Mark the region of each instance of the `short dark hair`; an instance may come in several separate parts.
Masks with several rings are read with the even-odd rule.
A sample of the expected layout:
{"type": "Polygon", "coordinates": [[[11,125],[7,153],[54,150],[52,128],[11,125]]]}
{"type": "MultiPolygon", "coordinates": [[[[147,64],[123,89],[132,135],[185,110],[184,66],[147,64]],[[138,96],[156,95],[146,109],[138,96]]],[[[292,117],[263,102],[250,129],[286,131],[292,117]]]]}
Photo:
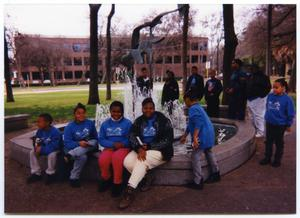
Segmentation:
{"type": "Polygon", "coordinates": [[[192,88],[184,94],[183,98],[186,99],[188,98],[193,101],[196,100],[198,100],[198,98],[196,94],[195,93],[194,89],[192,88]]]}
{"type": "Polygon", "coordinates": [[[52,116],[48,113],[43,113],[38,116],[38,117],[42,118],[46,121],[49,122],[50,126],[52,124],[53,120],[52,116]]]}
{"type": "Polygon", "coordinates": [[[286,91],[287,94],[289,90],[288,84],[285,79],[286,78],[280,78],[274,81],[278,83],[282,86],[285,87],[286,91]]]}
{"type": "Polygon", "coordinates": [[[86,113],[86,108],[82,103],[78,103],[74,109],[73,110],[74,115],[78,109],[83,109],[86,113]]]}
{"type": "Polygon", "coordinates": [[[141,70],[142,71],[144,71],[148,69],[146,67],[142,67],[141,70]]]}
{"type": "Polygon", "coordinates": [[[146,98],[145,98],[142,103],[142,107],[143,107],[147,104],[149,103],[153,104],[154,108],[155,106],[155,104],[152,98],[150,97],[146,98]]]}
{"type": "Polygon", "coordinates": [[[122,114],[124,114],[124,106],[122,102],[118,101],[113,101],[110,105],[109,110],[110,108],[110,112],[111,111],[113,107],[119,107],[121,111],[122,114]]]}
{"type": "Polygon", "coordinates": [[[192,69],[197,69],[198,71],[198,67],[194,65],[193,67],[192,65],[192,69]]]}
{"type": "Polygon", "coordinates": [[[171,78],[174,78],[175,76],[173,71],[167,70],[166,73],[168,76],[169,74],[171,78]]]}
{"type": "Polygon", "coordinates": [[[239,67],[242,67],[243,65],[243,61],[237,58],[233,60],[235,63],[239,65],[239,67]]]}

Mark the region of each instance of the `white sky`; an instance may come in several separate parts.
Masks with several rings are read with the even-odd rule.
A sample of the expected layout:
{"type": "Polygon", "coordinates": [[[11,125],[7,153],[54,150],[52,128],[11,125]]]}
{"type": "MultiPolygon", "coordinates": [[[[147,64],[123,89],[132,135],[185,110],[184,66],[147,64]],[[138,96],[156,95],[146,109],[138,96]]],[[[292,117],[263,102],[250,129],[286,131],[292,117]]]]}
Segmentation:
{"type": "MultiPolygon", "coordinates": [[[[89,8],[87,4],[13,4],[5,4],[4,9],[5,21],[7,25],[11,25],[21,32],[29,34],[37,34],[55,36],[88,36],[89,34],[89,8]],[[7,18],[7,14],[10,16],[7,18]]],[[[112,21],[112,25],[118,25],[121,31],[127,24],[131,26],[139,24],[142,19],[154,11],[162,12],[175,9],[177,6],[176,4],[160,5],[151,4],[137,5],[116,4],[116,11],[112,21]]],[[[220,4],[201,5],[191,4],[191,8],[197,10],[197,13],[195,19],[195,25],[192,29],[193,34],[198,35],[205,33],[205,31],[199,21],[204,19],[204,17],[216,12],[221,13],[222,11],[222,5],[220,4]]],[[[234,5],[235,23],[236,32],[238,32],[246,26],[252,16],[249,14],[257,5],[251,4],[253,5],[234,5]]],[[[102,19],[106,24],[106,17],[110,10],[111,5],[105,4],[101,6],[99,13],[99,23],[102,19]]]]}

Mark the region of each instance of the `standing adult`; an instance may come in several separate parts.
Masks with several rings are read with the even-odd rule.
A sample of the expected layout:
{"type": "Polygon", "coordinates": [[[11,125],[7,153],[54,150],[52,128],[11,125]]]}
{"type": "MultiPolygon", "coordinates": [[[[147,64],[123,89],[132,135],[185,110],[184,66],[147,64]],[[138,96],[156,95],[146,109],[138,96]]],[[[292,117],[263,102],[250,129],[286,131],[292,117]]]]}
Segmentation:
{"type": "Polygon", "coordinates": [[[271,89],[271,85],[269,77],[262,72],[257,65],[253,65],[251,68],[251,74],[248,80],[247,81],[247,103],[253,124],[256,130],[256,137],[264,137],[265,127],[264,117],[266,109],[266,97],[269,93],[271,89]]]}
{"type": "Polygon", "coordinates": [[[210,71],[209,70],[210,78],[206,83],[204,90],[205,94],[205,98],[207,106],[207,114],[211,117],[219,117],[219,104],[220,102],[219,97],[223,89],[223,87],[221,81],[215,77],[216,75],[216,71],[212,69],[210,71]]]}
{"type": "Polygon", "coordinates": [[[234,59],[231,66],[232,70],[232,74],[231,74],[229,87],[225,90],[229,95],[229,100],[228,117],[231,119],[245,120],[245,115],[247,100],[246,90],[246,86],[247,74],[240,68],[243,66],[243,62],[239,59],[234,59]]]}
{"type": "Polygon", "coordinates": [[[153,83],[152,79],[149,78],[147,68],[143,67],[141,70],[141,75],[136,79],[137,85],[139,89],[139,90],[143,96],[148,97],[150,96],[151,91],[153,88],[153,83]]]}
{"type": "Polygon", "coordinates": [[[192,75],[188,78],[187,84],[185,89],[185,93],[189,92],[187,91],[192,91],[192,93],[199,101],[202,99],[204,92],[204,81],[203,77],[199,74],[198,75],[198,70],[197,66],[192,66],[191,71],[192,75]]]}
{"type": "Polygon", "coordinates": [[[169,114],[172,114],[173,105],[173,101],[178,100],[179,98],[179,87],[174,75],[175,74],[171,71],[167,70],[166,73],[167,76],[166,79],[165,83],[163,87],[161,103],[162,105],[163,106],[167,104],[169,114]]]}

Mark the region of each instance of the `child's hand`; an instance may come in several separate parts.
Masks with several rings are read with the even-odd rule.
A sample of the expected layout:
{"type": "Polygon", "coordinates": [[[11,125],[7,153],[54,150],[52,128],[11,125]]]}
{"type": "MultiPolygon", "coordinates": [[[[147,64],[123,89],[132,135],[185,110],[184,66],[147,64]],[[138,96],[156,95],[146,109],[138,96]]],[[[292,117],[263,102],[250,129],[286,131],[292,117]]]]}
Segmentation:
{"type": "Polygon", "coordinates": [[[184,134],[182,137],[181,135],[180,142],[182,144],[186,143],[186,136],[184,134]]]}
{"type": "Polygon", "coordinates": [[[146,151],[142,148],[141,147],[138,151],[138,154],[137,159],[141,161],[145,161],[146,159],[146,151]]]}
{"type": "Polygon", "coordinates": [[[144,143],[142,147],[145,151],[146,149],[147,151],[148,145],[144,143]]]}
{"type": "Polygon", "coordinates": [[[36,155],[40,155],[41,151],[41,146],[36,146],[35,151],[36,155]]]}
{"type": "Polygon", "coordinates": [[[292,132],[292,131],[291,127],[287,127],[286,130],[288,132],[292,132]]]}
{"type": "Polygon", "coordinates": [[[88,142],[86,141],[80,141],[79,143],[80,147],[84,147],[82,148],[88,147],[88,142]]]}
{"type": "Polygon", "coordinates": [[[198,137],[195,137],[193,140],[193,144],[192,145],[195,151],[199,146],[199,141],[198,137]]]}

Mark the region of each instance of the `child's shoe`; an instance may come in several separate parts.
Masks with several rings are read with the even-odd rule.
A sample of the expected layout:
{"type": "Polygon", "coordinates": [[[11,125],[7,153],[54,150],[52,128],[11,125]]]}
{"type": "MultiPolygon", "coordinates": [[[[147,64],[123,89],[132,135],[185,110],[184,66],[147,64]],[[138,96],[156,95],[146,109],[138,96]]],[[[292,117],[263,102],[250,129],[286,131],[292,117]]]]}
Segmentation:
{"type": "Polygon", "coordinates": [[[123,184],[114,184],[112,185],[111,196],[114,197],[119,197],[121,195],[123,186],[121,185],[123,184]]]}
{"type": "Polygon", "coordinates": [[[141,192],[145,192],[149,190],[150,190],[152,184],[154,180],[154,177],[152,172],[151,174],[150,170],[146,175],[144,179],[142,180],[140,190],[141,192]]]}
{"type": "Polygon", "coordinates": [[[125,190],[121,200],[119,204],[119,209],[124,209],[130,206],[130,205],[133,201],[134,199],[135,189],[129,186],[127,186],[127,188],[125,190]]]}
{"type": "Polygon", "coordinates": [[[70,179],[69,182],[70,182],[70,186],[74,188],[78,188],[81,187],[81,184],[79,179],[70,179]]]}
{"type": "Polygon", "coordinates": [[[205,182],[206,183],[210,184],[211,183],[219,182],[221,179],[220,172],[215,172],[214,174],[213,172],[205,182]]]}
{"type": "Polygon", "coordinates": [[[279,161],[274,160],[271,165],[272,165],[272,167],[276,168],[281,166],[281,162],[279,161]]]}
{"type": "Polygon", "coordinates": [[[27,179],[27,184],[30,184],[35,182],[40,181],[42,180],[42,176],[40,175],[35,174],[31,174],[27,179]]]}
{"type": "Polygon", "coordinates": [[[197,190],[202,190],[204,185],[204,182],[202,178],[199,184],[197,184],[194,182],[187,184],[186,187],[189,188],[197,190]]]}
{"type": "Polygon", "coordinates": [[[261,165],[266,165],[270,164],[271,160],[269,158],[265,158],[263,159],[258,163],[261,165]]]}

